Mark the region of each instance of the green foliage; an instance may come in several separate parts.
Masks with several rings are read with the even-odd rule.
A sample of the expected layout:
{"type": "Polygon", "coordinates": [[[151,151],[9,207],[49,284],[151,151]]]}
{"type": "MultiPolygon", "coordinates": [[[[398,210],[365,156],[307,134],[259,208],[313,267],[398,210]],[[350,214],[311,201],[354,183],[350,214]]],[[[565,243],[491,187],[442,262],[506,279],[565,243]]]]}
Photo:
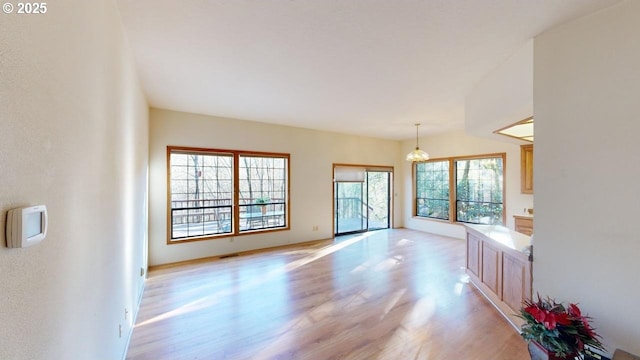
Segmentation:
{"type": "Polygon", "coordinates": [[[529,300],[525,301],[518,316],[525,321],[521,329],[521,336],[528,341],[535,341],[548,350],[555,353],[559,357],[580,354],[584,353],[584,346],[587,345],[595,349],[605,350],[596,333],[590,324],[591,317],[582,315],[580,310],[576,304],[571,304],[567,307],[550,298],[543,299],[538,296],[538,300],[534,302],[529,300]]]}
{"type": "Polygon", "coordinates": [[[268,197],[260,197],[255,200],[255,203],[259,205],[265,205],[270,203],[271,199],[268,197]]]}

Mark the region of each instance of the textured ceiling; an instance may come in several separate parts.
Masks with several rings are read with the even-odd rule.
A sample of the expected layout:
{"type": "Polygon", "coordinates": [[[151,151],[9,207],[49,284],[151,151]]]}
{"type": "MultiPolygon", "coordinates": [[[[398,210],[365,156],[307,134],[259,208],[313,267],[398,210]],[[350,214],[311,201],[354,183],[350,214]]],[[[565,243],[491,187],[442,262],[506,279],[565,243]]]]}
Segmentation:
{"type": "Polygon", "coordinates": [[[414,123],[421,122],[420,135],[464,129],[464,97],[482,77],[505,60],[529,39],[553,26],[614,4],[619,0],[309,0],[118,0],[126,32],[132,47],[145,93],[152,107],[391,139],[407,139],[415,135],[414,123]]]}

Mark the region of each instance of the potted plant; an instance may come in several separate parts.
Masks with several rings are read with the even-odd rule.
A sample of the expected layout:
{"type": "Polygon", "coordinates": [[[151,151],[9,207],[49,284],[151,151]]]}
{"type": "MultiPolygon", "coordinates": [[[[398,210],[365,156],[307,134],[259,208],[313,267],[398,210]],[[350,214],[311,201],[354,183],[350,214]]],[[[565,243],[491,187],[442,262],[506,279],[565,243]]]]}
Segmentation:
{"type": "Polygon", "coordinates": [[[271,199],[267,197],[261,197],[256,199],[255,203],[261,207],[261,211],[263,215],[266,214],[266,209],[267,211],[266,205],[270,203],[271,199]]]}
{"type": "Polygon", "coordinates": [[[584,354],[585,344],[594,349],[605,351],[599,336],[590,324],[591,318],[582,314],[580,308],[575,304],[564,305],[548,297],[544,300],[538,295],[537,301],[525,300],[518,316],[526,321],[521,328],[521,335],[528,343],[529,350],[532,360],[545,359],[573,359],[580,354],[584,354]]]}

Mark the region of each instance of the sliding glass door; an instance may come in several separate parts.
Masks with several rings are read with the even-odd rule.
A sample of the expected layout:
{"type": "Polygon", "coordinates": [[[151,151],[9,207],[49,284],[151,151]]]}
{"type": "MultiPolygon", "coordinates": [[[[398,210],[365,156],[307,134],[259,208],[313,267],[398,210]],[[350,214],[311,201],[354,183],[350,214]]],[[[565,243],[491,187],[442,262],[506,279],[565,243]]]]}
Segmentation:
{"type": "Polygon", "coordinates": [[[363,200],[364,196],[363,191],[364,187],[364,183],[356,182],[335,182],[335,233],[338,234],[345,234],[365,231],[367,229],[366,206],[363,200]]]}
{"type": "Polygon", "coordinates": [[[367,171],[366,182],[367,202],[368,218],[368,230],[385,229],[390,228],[390,181],[391,173],[387,171],[367,171]]]}
{"type": "Polygon", "coordinates": [[[385,229],[390,227],[390,218],[391,204],[390,199],[391,187],[391,172],[353,168],[343,171],[339,176],[337,171],[334,183],[334,235],[339,235],[362,232],[370,230],[385,229]]]}

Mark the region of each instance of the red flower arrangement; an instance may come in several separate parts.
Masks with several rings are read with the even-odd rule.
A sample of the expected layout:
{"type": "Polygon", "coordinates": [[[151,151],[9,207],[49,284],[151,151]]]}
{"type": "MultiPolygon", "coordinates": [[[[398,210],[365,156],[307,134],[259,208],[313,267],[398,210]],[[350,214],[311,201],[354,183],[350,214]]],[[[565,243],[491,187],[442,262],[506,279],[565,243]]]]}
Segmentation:
{"type": "Polygon", "coordinates": [[[549,351],[561,358],[572,355],[582,354],[586,345],[594,349],[605,351],[599,336],[590,324],[591,318],[582,314],[580,308],[575,304],[570,304],[566,307],[550,298],[542,299],[539,295],[536,302],[527,300],[523,303],[524,307],[520,309],[519,317],[526,320],[521,329],[523,338],[528,341],[535,341],[549,351]]]}

